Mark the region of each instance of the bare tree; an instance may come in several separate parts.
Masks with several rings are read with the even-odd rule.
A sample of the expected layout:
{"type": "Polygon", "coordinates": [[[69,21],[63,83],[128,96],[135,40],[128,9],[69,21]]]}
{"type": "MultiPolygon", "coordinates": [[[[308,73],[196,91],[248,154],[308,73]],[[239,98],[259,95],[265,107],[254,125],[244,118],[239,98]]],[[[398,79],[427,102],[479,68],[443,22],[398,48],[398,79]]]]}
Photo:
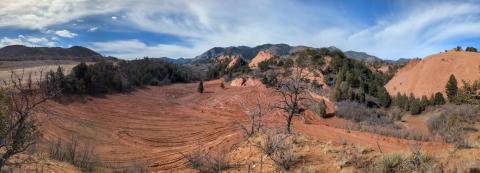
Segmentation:
{"type": "Polygon", "coordinates": [[[32,73],[26,74],[23,70],[20,75],[12,71],[9,79],[3,81],[3,85],[0,95],[2,110],[0,117],[1,121],[0,130],[0,150],[5,152],[0,153],[0,170],[11,156],[24,151],[35,142],[35,140],[39,135],[37,128],[37,121],[34,116],[37,114],[37,110],[42,103],[60,94],[60,89],[54,84],[45,79],[41,71],[35,81],[32,78],[32,73]]]}
{"type": "Polygon", "coordinates": [[[303,67],[297,66],[293,68],[294,71],[288,76],[278,81],[278,85],[275,87],[275,91],[281,96],[280,104],[275,106],[277,108],[283,110],[286,114],[286,133],[292,133],[291,126],[293,117],[301,112],[301,104],[300,106],[302,100],[306,99],[306,94],[307,88],[305,75],[303,67]]]}
{"type": "Polygon", "coordinates": [[[263,117],[272,111],[272,105],[268,102],[267,97],[265,94],[261,93],[256,96],[256,100],[254,104],[253,105],[245,99],[242,103],[241,101],[241,106],[244,107],[246,115],[248,116],[249,120],[249,127],[245,125],[238,123],[240,127],[244,132],[246,137],[250,137],[256,133],[260,131],[263,125],[263,117]]]}

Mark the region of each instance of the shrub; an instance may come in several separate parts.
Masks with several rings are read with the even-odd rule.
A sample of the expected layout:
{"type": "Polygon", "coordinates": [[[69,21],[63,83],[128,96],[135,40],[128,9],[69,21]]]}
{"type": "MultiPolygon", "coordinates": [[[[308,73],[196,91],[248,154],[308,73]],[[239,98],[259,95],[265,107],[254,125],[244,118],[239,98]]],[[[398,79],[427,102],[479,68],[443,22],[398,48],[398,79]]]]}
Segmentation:
{"type": "Polygon", "coordinates": [[[466,47],[465,51],[472,52],[477,52],[477,49],[474,47],[466,47]]]}
{"type": "Polygon", "coordinates": [[[385,107],[389,107],[391,103],[391,99],[389,94],[385,88],[383,87],[378,87],[377,92],[377,96],[379,100],[380,106],[385,107]]]}
{"type": "Polygon", "coordinates": [[[299,160],[298,156],[294,152],[292,139],[289,140],[289,136],[281,132],[281,130],[276,130],[274,131],[268,131],[266,132],[262,142],[256,145],[262,152],[272,159],[276,165],[283,169],[287,171],[291,169],[293,165],[295,165],[299,160]]]}
{"type": "Polygon", "coordinates": [[[420,114],[423,110],[422,104],[421,103],[419,99],[414,99],[414,100],[410,102],[410,111],[412,115],[416,115],[420,114]]]}
{"type": "Polygon", "coordinates": [[[456,147],[466,147],[467,145],[465,138],[466,131],[464,129],[470,124],[478,120],[478,115],[480,111],[478,106],[465,104],[461,105],[453,105],[449,104],[443,106],[440,114],[432,117],[427,120],[427,126],[430,132],[433,134],[441,136],[444,141],[446,142],[455,144],[456,147]]]}
{"type": "Polygon", "coordinates": [[[375,161],[376,167],[379,172],[388,173],[398,172],[399,168],[401,165],[403,161],[403,159],[401,155],[396,153],[391,153],[383,155],[375,161]]]}
{"type": "Polygon", "coordinates": [[[327,108],[324,100],[323,99],[320,101],[315,103],[310,106],[310,110],[315,113],[322,118],[326,118],[327,113],[326,110],[327,108]]]}
{"type": "Polygon", "coordinates": [[[257,144],[257,146],[262,152],[268,156],[272,156],[278,150],[283,147],[284,141],[284,140],[286,137],[287,136],[283,134],[278,131],[274,132],[270,131],[267,131],[263,140],[260,144],[257,144]]]}
{"type": "Polygon", "coordinates": [[[435,160],[430,156],[424,153],[423,153],[419,150],[414,150],[409,156],[404,159],[403,168],[404,171],[407,172],[431,172],[428,170],[430,170],[435,166],[434,164],[435,160]]]}
{"type": "Polygon", "coordinates": [[[433,100],[434,105],[442,105],[446,103],[445,99],[442,93],[438,92],[437,92],[434,97],[434,102],[433,100]]]}
{"type": "Polygon", "coordinates": [[[214,153],[210,153],[209,151],[205,150],[199,145],[199,146],[195,151],[191,153],[186,155],[182,154],[183,156],[187,161],[187,163],[189,167],[198,171],[201,173],[214,173],[221,172],[230,168],[235,167],[231,164],[227,162],[226,152],[224,150],[214,153]]]}
{"type": "Polygon", "coordinates": [[[203,81],[200,81],[197,88],[197,92],[201,93],[205,92],[204,91],[203,81]]]}
{"type": "Polygon", "coordinates": [[[277,77],[277,73],[276,72],[272,70],[268,70],[264,75],[263,73],[263,76],[261,80],[262,83],[264,84],[268,87],[272,87],[277,85],[278,81],[277,77]]]}
{"type": "Polygon", "coordinates": [[[453,49],[456,51],[462,51],[462,47],[460,46],[458,46],[453,49]]]}
{"type": "Polygon", "coordinates": [[[48,148],[49,156],[53,159],[70,163],[78,167],[84,171],[89,172],[93,171],[100,163],[99,157],[95,153],[95,149],[93,145],[87,143],[83,144],[79,143],[79,139],[76,135],[72,135],[70,141],[64,142],[60,139],[55,142],[51,141],[48,148]]]}
{"type": "Polygon", "coordinates": [[[220,84],[220,88],[225,89],[225,87],[224,82],[221,82],[220,84]]]}
{"type": "Polygon", "coordinates": [[[438,172],[438,169],[436,169],[436,161],[430,156],[423,153],[417,150],[411,152],[412,153],[405,157],[399,154],[395,153],[387,153],[376,159],[375,164],[375,172],[391,173],[396,172],[403,172],[407,173],[414,172],[438,172]]]}
{"type": "Polygon", "coordinates": [[[344,102],[338,102],[337,105],[337,111],[336,116],[343,118],[352,120],[355,122],[365,122],[370,125],[379,125],[392,124],[392,122],[386,115],[383,111],[379,109],[369,108],[362,104],[354,102],[346,101],[342,101],[344,102]]]}
{"type": "Polygon", "coordinates": [[[262,61],[259,63],[258,64],[259,69],[263,72],[267,71],[269,68],[269,61],[267,60],[263,61],[262,61]]]}
{"type": "Polygon", "coordinates": [[[286,143],[285,142],[283,147],[284,148],[282,148],[276,152],[271,156],[272,160],[280,167],[286,171],[289,171],[299,160],[299,159],[293,150],[293,144],[290,142],[286,143]]]}

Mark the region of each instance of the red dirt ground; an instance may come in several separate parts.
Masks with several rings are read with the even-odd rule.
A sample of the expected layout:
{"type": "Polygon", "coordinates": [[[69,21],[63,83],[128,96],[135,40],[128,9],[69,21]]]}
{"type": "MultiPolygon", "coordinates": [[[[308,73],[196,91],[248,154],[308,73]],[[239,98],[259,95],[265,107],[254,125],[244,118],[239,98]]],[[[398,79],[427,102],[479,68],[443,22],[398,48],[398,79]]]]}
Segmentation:
{"type": "MultiPolygon", "coordinates": [[[[228,86],[226,90],[219,87],[221,80],[205,82],[205,93],[201,94],[196,92],[197,84],[176,84],[159,87],[151,87],[126,94],[119,94],[109,95],[104,98],[90,98],[85,102],[75,102],[64,104],[49,102],[45,105],[49,110],[48,115],[42,116],[42,128],[45,140],[69,139],[71,135],[75,133],[79,135],[82,141],[86,141],[96,146],[96,151],[100,156],[103,163],[111,168],[125,168],[139,162],[150,166],[152,171],[175,171],[185,167],[185,161],[180,153],[187,153],[196,148],[198,141],[211,148],[228,148],[242,140],[240,130],[235,126],[235,122],[248,120],[240,103],[246,101],[254,101],[259,92],[266,94],[272,103],[276,100],[271,91],[263,87],[253,86],[236,87],[228,86]]],[[[382,136],[361,132],[350,131],[332,127],[347,121],[335,118],[327,119],[310,118],[306,124],[300,117],[294,120],[294,129],[321,140],[340,144],[346,142],[370,147],[376,150],[379,146],[384,151],[400,151],[409,150],[412,145],[417,145],[429,152],[441,151],[449,146],[435,142],[417,142],[382,136]]],[[[283,117],[276,112],[269,116],[267,123],[272,126],[279,126],[284,124],[283,117]]]]}

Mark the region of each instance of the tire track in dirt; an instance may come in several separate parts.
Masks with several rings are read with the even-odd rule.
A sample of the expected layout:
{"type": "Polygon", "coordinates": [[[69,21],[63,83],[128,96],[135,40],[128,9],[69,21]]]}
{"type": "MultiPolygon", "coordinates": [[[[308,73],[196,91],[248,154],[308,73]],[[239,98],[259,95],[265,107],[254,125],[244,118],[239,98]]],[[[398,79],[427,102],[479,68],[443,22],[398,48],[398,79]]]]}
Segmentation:
{"type": "MultiPolygon", "coordinates": [[[[80,139],[96,146],[96,152],[100,157],[103,164],[110,168],[121,169],[129,167],[136,162],[149,165],[152,171],[164,171],[171,172],[185,167],[185,162],[182,158],[181,152],[185,154],[196,149],[198,142],[211,149],[228,148],[242,140],[240,132],[234,122],[247,122],[247,118],[244,114],[240,102],[246,99],[249,103],[254,103],[257,94],[261,92],[267,94],[270,102],[275,102],[275,98],[266,88],[246,87],[229,87],[224,90],[219,87],[220,80],[205,82],[206,92],[202,94],[196,93],[196,84],[175,84],[167,86],[146,88],[127,94],[119,94],[109,95],[104,98],[91,98],[85,102],[75,102],[63,105],[55,102],[49,102],[45,105],[51,114],[42,118],[42,129],[44,141],[61,139],[68,140],[73,133],[78,133],[80,139]]],[[[344,130],[331,127],[330,125],[343,122],[337,119],[329,120],[313,120],[311,124],[303,124],[298,118],[294,123],[294,128],[322,140],[340,142],[344,139],[363,145],[370,145],[373,139],[383,138],[376,135],[360,132],[354,132],[348,133],[344,130]]],[[[397,139],[389,139],[377,141],[387,150],[396,150],[410,147],[408,141],[397,139]],[[404,141],[399,143],[395,140],[404,141]]],[[[283,125],[283,116],[271,116],[264,121],[271,126],[283,125]]],[[[443,147],[435,145],[430,148],[437,149],[443,147]]]]}

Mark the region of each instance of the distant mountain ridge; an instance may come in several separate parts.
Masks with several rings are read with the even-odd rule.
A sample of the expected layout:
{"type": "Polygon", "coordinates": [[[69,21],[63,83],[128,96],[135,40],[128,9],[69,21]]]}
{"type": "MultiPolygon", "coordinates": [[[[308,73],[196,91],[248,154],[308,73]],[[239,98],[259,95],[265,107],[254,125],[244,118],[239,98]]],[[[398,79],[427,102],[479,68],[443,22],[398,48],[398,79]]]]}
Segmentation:
{"type": "Polygon", "coordinates": [[[297,51],[305,50],[311,48],[304,46],[291,46],[287,44],[263,44],[265,45],[254,46],[256,47],[241,46],[233,47],[235,46],[227,47],[215,47],[192,59],[192,63],[198,63],[207,62],[209,59],[218,57],[219,56],[238,56],[247,61],[249,61],[255,57],[260,51],[267,51],[273,55],[278,56],[283,56],[288,55],[297,51]]]}
{"type": "Polygon", "coordinates": [[[370,62],[379,62],[384,61],[376,56],[370,55],[364,52],[359,52],[353,51],[349,50],[351,51],[347,51],[343,53],[349,58],[361,61],[370,62]]]}
{"type": "MultiPolygon", "coordinates": [[[[303,46],[291,46],[287,44],[263,44],[255,47],[241,46],[219,47],[215,47],[197,56],[190,61],[193,63],[204,63],[209,61],[210,59],[219,57],[220,56],[238,56],[247,62],[251,60],[261,51],[265,51],[275,56],[283,57],[296,52],[308,49],[320,49],[318,48],[303,46]]],[[[361,61],[376,62],[384,62],[384,60],[372,55],[370,55],[364,52],[346,51],[345,55],[350,58],[361,61]]],[[[327,47],[330,51],[339,50],[338,48],[331,46],[327,47]]]]}
{"type": "Polygon", "coordinates": [[[101,61],[104,57],[100,54],[90,49],[84,47],[78,46],[73,46],[69,48],[53,47],[29,47],[21,45],[12,45],[10,46],[6,46],[0,49],[0,61],[12,61],[35,60],[64,60],[87,61],[101,61]]]}

